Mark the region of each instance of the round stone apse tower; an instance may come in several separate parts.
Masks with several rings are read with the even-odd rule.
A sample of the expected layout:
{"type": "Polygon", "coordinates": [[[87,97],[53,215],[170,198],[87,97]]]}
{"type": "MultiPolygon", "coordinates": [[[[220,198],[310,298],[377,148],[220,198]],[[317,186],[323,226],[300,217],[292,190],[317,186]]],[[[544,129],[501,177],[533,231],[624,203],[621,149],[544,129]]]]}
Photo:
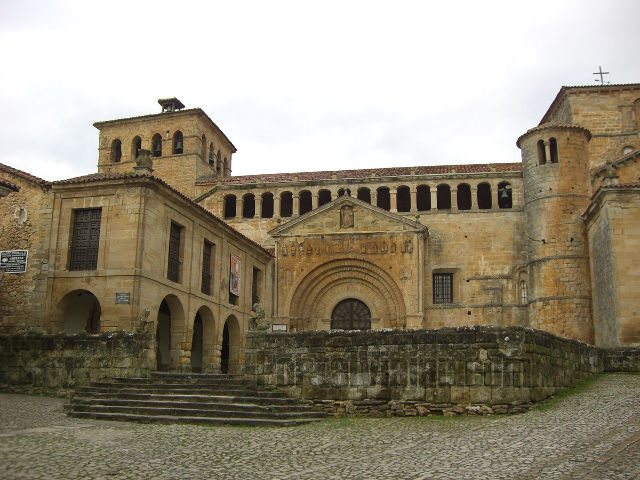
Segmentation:
{"type": "Polygon", "coordinates": [[[585,228],[581,216],[588,204],[591,195],[588,152],[587,144],[592,136],[588,130],[577,125],[548,123],[529,130],[517,140],[517,144],[522,153],[529,280],[529,322],[531,327],[541,329],[563,337],[567,337],[593,343],[593,325],[591,313],[591,298],[588,247],[585,228]]]}

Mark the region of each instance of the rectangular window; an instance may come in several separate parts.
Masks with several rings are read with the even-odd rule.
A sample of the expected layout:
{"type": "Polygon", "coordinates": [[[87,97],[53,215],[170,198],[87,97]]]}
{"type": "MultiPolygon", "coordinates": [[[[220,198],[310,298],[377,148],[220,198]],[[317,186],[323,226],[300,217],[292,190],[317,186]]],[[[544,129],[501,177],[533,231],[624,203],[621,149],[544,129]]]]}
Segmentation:
{"type": "Polygon", "coordinates": [[[202,275],[201,292],[207,295],[211,295],[211,282],[213,269],[212,266],[212,260],[214,256],[213,251],[213,244],[205,240],[203,247],[202,270],[202,275]]]}
{"type": "Polygon", "coordinates": [[[69,270],[97,270],[97,264],[100,234],[101,216],[101,208],[96,208],[92,209],[81,209],[73,211],[73,227],[70,245],[69,266],[69,270]]]}
{"type": "Polygon", "coordinates": [[[433,304],[440,304],[453,303],[453,273],[433,273],[433,304]]]}
{"type": "Polygon", "coordinates": [[[180,271],[181,263],[180,247],[182,227],[171,221],[169,244],[167,278],[174,282],[180,282],[180,271]]]}
{"type": "Polygon", "coordinates": [[[252,286],[252,305],[257,304],[255,303],[260,303],[261,298],[261,287],[262,275],[260,269],[253,267],[252,286]]]}

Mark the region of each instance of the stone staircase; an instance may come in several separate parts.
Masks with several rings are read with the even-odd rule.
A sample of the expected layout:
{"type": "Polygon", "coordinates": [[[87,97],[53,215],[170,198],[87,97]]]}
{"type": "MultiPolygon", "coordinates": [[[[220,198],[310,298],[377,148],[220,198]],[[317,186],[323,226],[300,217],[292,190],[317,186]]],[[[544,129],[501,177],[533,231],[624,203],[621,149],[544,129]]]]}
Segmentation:
{"type": "Polygon", "coordinates": [[[153,372],[150,377],[138,378],[116,378],[107,382],[94,382],[89,386],[77,387],[64,408],[69,416],[107,420],[172,423],[290,426],[318,421],[326,415],[302,400],[286,397],[284,393],[254,386],[238,375],[208,374],[193,374],[153,372]]]}

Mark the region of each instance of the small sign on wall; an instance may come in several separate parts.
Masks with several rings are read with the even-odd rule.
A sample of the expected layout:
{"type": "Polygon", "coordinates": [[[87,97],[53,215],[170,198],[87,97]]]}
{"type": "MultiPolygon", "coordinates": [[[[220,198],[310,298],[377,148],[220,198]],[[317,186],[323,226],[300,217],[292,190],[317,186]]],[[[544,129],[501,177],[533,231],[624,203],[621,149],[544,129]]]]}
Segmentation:
{"type": "Polygon", "coordinates": [[[130,304],[130,295],[129,291],[124,293],[116,293],[115,296],[115,304],[130,304]]]}
{"type": "Polygon", "coordinates": [[[273,324],[272,327],[272,331],[277,332],[287,332],[287,325],[285,324],[273,324]]]}
{"type": "Polygon", "coordinates": [[[9,274],[22,273],[26,271],[27,264],[28,250],[11,250],[9,251],[0,251],[0,264],[5,273],[9,274]]]}

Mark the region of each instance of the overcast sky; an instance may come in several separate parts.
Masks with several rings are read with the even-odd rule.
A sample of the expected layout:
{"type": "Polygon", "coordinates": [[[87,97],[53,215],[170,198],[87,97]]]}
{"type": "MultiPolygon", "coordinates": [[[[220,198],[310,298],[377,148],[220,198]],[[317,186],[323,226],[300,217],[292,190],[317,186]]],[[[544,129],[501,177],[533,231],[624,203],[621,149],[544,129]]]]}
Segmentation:
{"type": "Polygon", "coordinates": [[[593,85],[598,65],[607,71],[610,83],[640,83],[640,0],[411,2],[399,1],[201,1],[52,1],[0,1],[0,41],[3,65],[0,69],[0,91],[3,113],[0,119],[1,162],[50,180],[96,172],[98,133],[92,122],[159,112],[158,98],[176,96],[189,108],[202,107],[238,148],[233,158],[233,175],[243,174],[401,166],[521,161],[515,139],[538,123],[562,85],[593,85]]]}

